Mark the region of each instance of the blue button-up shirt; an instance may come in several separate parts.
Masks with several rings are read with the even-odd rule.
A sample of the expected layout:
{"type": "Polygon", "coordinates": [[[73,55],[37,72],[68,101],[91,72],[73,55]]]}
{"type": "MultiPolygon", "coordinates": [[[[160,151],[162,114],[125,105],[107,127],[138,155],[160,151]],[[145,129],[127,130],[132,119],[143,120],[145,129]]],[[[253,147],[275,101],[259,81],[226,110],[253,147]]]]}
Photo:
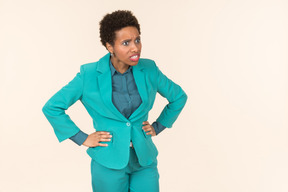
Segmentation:
{"type": "MultiPolygon", "coordinates": [[[[112,81],[112,101],[115,106],[123,116],[124,116],[128,119],[133,112],[139,107],[142,102],[141,98],[139,94],[133,74],[133,67],[130,66],[126,72],[122,74],[115,69],[113,65],[110,60],[110,66],[112,81]]],[[[74,142],[79,145],[82,145],[85,140],[87,139],[88,135],[80,130],[77,134],[69,138],[74,142]]],[[[156,135],[158,134],[166,128],[162,124],[158,122],[153,122],[155,123],[152,123],[153,128],[155,129],[156,135]]]]}

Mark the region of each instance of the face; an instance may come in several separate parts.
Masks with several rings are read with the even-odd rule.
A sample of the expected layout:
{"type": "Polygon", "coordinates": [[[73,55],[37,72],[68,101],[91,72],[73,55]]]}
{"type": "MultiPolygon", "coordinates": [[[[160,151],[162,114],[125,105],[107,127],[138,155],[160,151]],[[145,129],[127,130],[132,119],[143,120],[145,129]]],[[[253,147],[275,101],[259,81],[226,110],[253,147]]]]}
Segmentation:
{"type": "Polygon", "coordinates": [[[141,44],[140,37],[138,30],[136,27],[129,27],[131,26],[123,28],[120,30],[115,32],[115,37],[114,46],[111,45],[107,43],[107,48],[110,53],[114,53],[114,54],[111,58],[111,60],[114,66],[118,68],[127,68],[127,70],[129,66],[133,66],[137,65],[139,60],[142,46],[141,44]]]}

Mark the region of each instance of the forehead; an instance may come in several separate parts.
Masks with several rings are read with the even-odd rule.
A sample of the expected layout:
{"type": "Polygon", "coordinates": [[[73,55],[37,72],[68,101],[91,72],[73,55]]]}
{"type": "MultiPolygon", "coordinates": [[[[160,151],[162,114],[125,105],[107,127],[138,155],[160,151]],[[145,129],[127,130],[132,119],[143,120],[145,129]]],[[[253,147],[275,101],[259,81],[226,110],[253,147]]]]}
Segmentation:
{"type": "Polygon", "coordinates": [[[119,40],[132,39],[139,37],[139,32],[137,28],[135,27],[127,26],[129,27],[125,27],[115,32],[116,41],[119,40]]]}

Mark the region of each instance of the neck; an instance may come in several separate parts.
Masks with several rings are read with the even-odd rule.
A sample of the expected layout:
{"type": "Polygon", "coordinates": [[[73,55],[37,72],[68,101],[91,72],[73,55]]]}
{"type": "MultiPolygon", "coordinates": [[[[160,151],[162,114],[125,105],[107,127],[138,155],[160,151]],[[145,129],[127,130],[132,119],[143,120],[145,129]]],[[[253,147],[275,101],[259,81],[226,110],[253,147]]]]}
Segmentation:
{"type": "Polygon", "coordinates": [[[126,72],[129,67],[129,65],[125,64],[117,59],[118,58],[112,57],[111,56],[111,60],[112,64],[116,70],[122,74],[126,72]]]}

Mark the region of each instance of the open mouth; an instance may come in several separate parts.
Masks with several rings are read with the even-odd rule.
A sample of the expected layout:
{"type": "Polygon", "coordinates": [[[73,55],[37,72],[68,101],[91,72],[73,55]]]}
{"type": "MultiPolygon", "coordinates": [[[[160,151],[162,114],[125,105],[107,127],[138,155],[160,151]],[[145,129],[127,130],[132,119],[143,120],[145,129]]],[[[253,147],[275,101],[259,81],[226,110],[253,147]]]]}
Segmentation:
{"type": "Polygon", "coordinates": [[[139,60],[140,55],[138,54],[134,54],[136,55],[132,55],[130,58],[130,60],[135,62],[139,60]]]}

